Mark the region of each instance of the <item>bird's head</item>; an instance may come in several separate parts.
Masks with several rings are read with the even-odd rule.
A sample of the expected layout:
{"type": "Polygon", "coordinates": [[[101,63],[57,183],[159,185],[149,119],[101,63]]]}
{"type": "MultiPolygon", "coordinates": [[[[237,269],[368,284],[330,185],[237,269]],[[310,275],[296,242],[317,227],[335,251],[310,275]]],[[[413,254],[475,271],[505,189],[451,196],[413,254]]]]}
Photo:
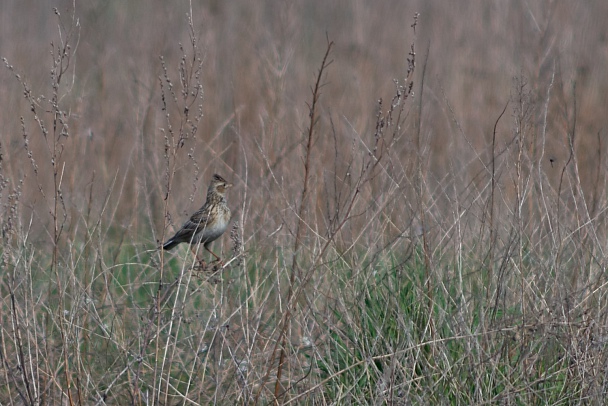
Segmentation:
{"type": "Polygon", "coordinates": [[[211,180],[211,181],[208,192],[212,193],[210,192],[216,193],[223,196],[227,189],[233,186],[231,183],[229,183],[223,178],[219,175],[218,174],[214,174],[211,180]]]}

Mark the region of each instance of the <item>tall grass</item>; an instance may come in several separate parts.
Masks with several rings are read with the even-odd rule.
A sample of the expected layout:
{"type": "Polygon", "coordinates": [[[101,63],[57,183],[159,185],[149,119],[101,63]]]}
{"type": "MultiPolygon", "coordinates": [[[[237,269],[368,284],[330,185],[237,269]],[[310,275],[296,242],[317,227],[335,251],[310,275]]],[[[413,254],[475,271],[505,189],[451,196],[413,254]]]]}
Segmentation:
{"type": "MultiPolygon", "coordinates": [[[[591,63],[580,57],[577,83],[568,79],[571,56],[587,54],[562,42],[568,54],[558,54],[555,43],[566,30],[576,38],[587,11],[551,2],[507,6],[478,1],[476,10],[453,11],[451,37],[434,35],[447,8],[424,2],[414,11],[396,1],[381,5],[262,4],[257,7],[245,2],[166,5],[152,2],[157,13],[149,16],[135,6],[109,1],[106,8],[72,3],[42,15],[53,18],[52,39],[26,56],[9,50],[2,79],[13,98],[0,94],[0,114],[6,126],[0,139],[0,222],[2,226],[0,315],[0,404],[602,404],[606,394],[606,191],[602,109],[592,106],[606,101],[588,85],[605,86],[591,63]],[[169,254],[157,248],[201,204],[209,177],[216,172],[236,184],[227,197],[234,214],[230,232],[213,244],[226,263],[207,273],[196,272],[194,259],[185,247],[169,254]],[[505,52],[477,43],[488,57],[476,62],[461,48],[449,46],[484,33],[490,39],[508,30],[493,14],[528,16],[518,33],[504,37],[505,52]],[[96,37],[91,32],[104,29],[100,21],[116,21],[115,30],[96,37]],[[505,75],[493,54],[518,68],[505,75]],[[337,27],[324,34],[309,22],[337,27]],[[505,56],[523,54],[519,63],[505,56]],[[95,56],[102,69],[88,61],[95,56]]],[[[7,12],[20,13],[18,5],[3,6],[7,12]]],[[[590,2],[599,16],[605,6],[590,2]]]]}

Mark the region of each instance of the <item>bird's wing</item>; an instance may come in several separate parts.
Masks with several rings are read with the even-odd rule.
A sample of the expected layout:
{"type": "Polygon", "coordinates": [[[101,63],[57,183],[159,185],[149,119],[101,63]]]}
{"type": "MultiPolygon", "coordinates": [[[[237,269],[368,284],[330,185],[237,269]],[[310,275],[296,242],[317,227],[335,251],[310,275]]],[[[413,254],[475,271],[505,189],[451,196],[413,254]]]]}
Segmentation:
{"type": "Polygon", "coordinates": [[[189,220],[185,223],[184,228],[188,228],[189,231],[195,232],[206,227],[207,227],[209,219],[208,216],[208,209],[206,204],[203,207],[193,214],[189,220]]]}
{"type": "Polygon", "coordinates": [[[207,214],[206,205],[200,209],[192,215],[190,219],[184,223],[182,227],[178,230],[172,240],[180,240],[185,241],[190,239],[192,235],[197,233],[197,231],[206,227],[208,221],[207,214]]]}

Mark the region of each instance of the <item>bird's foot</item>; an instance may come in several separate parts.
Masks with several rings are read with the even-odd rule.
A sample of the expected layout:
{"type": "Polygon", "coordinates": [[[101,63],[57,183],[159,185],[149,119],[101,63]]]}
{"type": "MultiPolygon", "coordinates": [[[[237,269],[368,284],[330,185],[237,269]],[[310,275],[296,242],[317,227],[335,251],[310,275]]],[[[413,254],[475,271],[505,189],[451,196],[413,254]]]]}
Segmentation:
{"type": "Polygon", "coordinates": [[[214,273],[220,271],[224,268],[224,264],[222,260],[220,259],[218,259],[209,264],[208,269],[209,267],[209,271],[214,273]]]}
{"type": "Polygon", "coordinates": [[[205,261],[199,261],[197,265],[192,269],[200,279],[204,278],[203,274],[210,274],[208,273],[214,274],[220,271],[225,267],[224,263],[220,258],[210,263],[206,263],[205,261]]]}
{"type": "Polygon", "coordinates": [[[208,265],[205,261],[200,260],[197,264],[193,266],[192,270],[198,273],[207,271],[208,265]]]}

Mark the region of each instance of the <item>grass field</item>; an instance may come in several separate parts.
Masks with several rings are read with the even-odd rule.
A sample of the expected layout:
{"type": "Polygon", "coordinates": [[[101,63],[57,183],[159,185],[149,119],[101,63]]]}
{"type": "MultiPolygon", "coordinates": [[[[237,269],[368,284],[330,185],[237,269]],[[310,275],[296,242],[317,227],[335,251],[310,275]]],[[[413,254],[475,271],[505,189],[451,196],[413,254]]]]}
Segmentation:
{"type": "Polygon", "coordinates": [[[27,0],[0,4],[0,121],[0,222],[2,229],[0,276],[0,404],[6,405],[409,404],[600,405],[608,395],[607,153],[608,103],[608,37],[605,30],[608,4],[601,0],[579,2],[533,1],[320,1],[92,2],[27,0]],[[222,269],[194,272],[196,261],[184,245],[168,253],[157,249],[203,203],[211,174],[218,173],[235,185],[226,195],[234,216],[228,232],[211,246],[225,258],[222,269]]]}

